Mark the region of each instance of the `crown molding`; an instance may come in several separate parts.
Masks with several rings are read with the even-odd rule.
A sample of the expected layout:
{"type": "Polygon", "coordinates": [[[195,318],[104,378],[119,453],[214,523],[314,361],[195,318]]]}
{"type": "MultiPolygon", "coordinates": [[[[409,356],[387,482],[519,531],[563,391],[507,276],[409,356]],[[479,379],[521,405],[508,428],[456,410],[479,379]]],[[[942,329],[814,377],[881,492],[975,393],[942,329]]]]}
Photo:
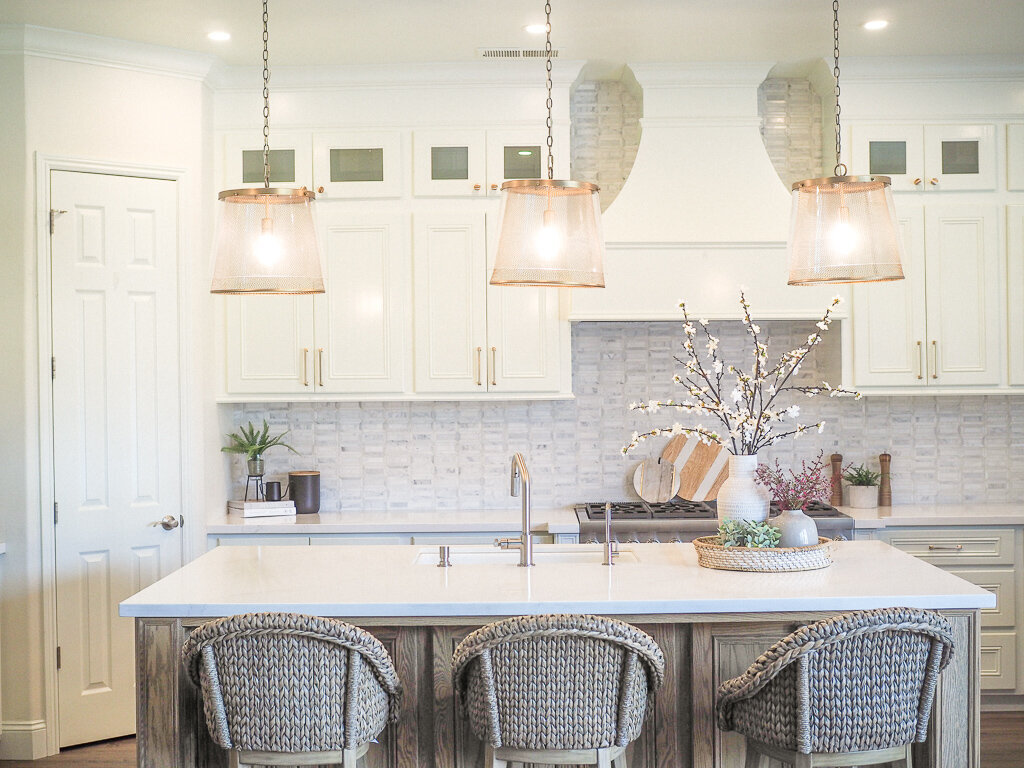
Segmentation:
{"type": "Polygon", "coordinates": [[[630,62],[626,66],[644,90],[655,88],[757,86],[764,80],[775,65],[771,62],[712,62],[650,63],[630,62]]]}
{"type": "Polygon", "coordinates": [[[0,54],[28,56],[95,65],[201,81],[205,79],[216,59],[211,56],[168,47],[31,25],[0,25],[0,54]]]}
{"type": "Polygon", "coordinates": [[[1018,56],[993,56],[847,57],[841,60],[843,82],[947,82],[954,81],[975,82],[996,81],[1000,82],[1024,80],[1024,59],[1018,56]]]}
{"type": "MultiPolygon", "coordinates": [[[[438,86],[456,88],[542,86],[544,77],[543,66],[538,60],[526,61],[486,61],[394,64],[390,65],[354,65],[279,67],[272,69],[271,79],[273,90],[303,91],[373,89],[402,89],[438,86]]],[[[211,69],[207,80],[216,91],[251,91],[261,89],[261,69],[255,66],[241,67],[218,64],[211,69]]],[[[575,82],[584,66],[585,61],[559,60],[553,68],[553,82],[556,87],[566,87],[575,82]]]]}

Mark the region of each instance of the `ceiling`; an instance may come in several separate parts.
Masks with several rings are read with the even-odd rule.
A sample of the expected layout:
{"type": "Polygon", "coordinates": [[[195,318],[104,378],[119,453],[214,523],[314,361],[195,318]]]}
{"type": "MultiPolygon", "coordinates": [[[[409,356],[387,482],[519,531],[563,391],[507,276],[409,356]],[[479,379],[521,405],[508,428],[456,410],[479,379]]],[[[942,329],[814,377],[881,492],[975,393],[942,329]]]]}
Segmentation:
{"type": "MultiPolygon", "coordinates": [[[[781,61],[831,55],[831,5],[825,0],[553,0],[553,41],[563,57],[590,61],[590,76],[615,76],[625,61],[705,61],[726,60],[781,61]]],[[[543,46],[543,37],[524,32],[523,25],[543,21],[543,4],[536,0],[333,0],[270,0],[271,62],[276,65],[428,62],[472,60],[480,46],[543,46]]],[[[230,65],[254,65],[260,63],[261,15],[259,0],[0,0],[0,23],[20,23],[59,28],[214,54],[230,65]],[[216,44],[205,37],[212,30],[230,31],[232,40],[216,44]]],[[[841,9],[844,56],[996,54],[1024,56],[1024,1],[1014,0],[845,0],[841,9]],[[859,25],[872,18],[888,18],[889,28],[869,33],[859,25]]]]}

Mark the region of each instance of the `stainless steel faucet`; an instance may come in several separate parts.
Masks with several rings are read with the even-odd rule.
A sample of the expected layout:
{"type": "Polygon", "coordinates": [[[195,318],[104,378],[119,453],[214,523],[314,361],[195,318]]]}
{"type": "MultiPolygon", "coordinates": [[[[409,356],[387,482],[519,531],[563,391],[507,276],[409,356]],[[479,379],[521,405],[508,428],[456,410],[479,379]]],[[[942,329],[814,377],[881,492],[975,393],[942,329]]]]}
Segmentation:
{"type": "Polygon", "coordinates": [[[603,564],[607,566],[614,566],[614,558],[620,554],[616,542],[612,539],[611,532],[611,503],[606,501],[604,517],[605,521],[604,559],[603,564]]]}
{"type": "Polygon", "coordinates": [[[503,549],[518,549],[520,553],[519,567],[529,567],[534,565],[533,556],[530,486],[530,477],[522,454],[517,451],[512,458],[511,465],[510,492],[513,497],[522,496],[522,530],[520,539],[500,539],[495,541],[495,545],[503,549]]]}

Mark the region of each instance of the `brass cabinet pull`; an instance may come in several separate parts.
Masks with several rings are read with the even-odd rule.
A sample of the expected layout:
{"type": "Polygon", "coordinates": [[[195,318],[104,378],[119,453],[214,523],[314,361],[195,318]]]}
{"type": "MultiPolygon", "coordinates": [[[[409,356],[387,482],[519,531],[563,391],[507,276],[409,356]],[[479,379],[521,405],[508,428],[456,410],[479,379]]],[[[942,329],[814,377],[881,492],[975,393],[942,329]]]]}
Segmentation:
{"type": "Polygon", "coordinates": [[[302,384],[305,388],[309,386],[308,373],[308,359],[309,349],[304,347],[303,351],[302,384]]]}
{"type": "Polygon", "coordinates": [[[916,178],[912,181],[915,186],[921,184],[922,180],[921,178],[916,178]]]}
{"type": "Polygon", "coordinates": [[[475,376],[476,384],[478,386],[482,386],[483,382],[481,376],[482,360],[481,362],[482,348],[479,345],[476,349],[475,376]]]}
{"type": "Polygon", "coordinates": [[[933,339],[931,343],[932,347],[932,379],[938,379],[937,368],[938,368],[937,361],[938,352],[937,349],[937,341],[933,339]]]}
{"type": "Polygon", "coordinates": [[[929,181],[930,184],[934,186],[938,185],[938,179],[934,177],[932,177],[929,181]]]}
{"type": "Polygon", "coordinates": [[[323,360],[324,348],[318,348],[319,385],[320,387],[324,386],[323,375],[323,371],[324,365],[323,360]]]}
{"type": "Polygon", "coordinates": [[[481,187],[481,185],[479,184],[474,184],[473,188],[475,192],[476,191],[480,191],[481,187]]]}
{"type": "Polygon", "coordinates": [[[923,373],[923,364],[922,360],[923,350],[923,345],[921,340],[916,341],[918,354],[917,357],[917,374],[916,378],[920,380],[924,378],[923,373]]]}
{"type": "Polygon", "coordinates": [[[492,346],[490,350],[491,354],[491,379],[490,383],[493,387],[497,385],[496,378],[496,347],[492,346]]]}
{"type": "Polygon", "coordinates": [[[493,191],[497,191],[499,187],[498,186],[497,184],[491,184],[491,190],[493,191]]]}
{"type": "Polygon", "coordinates": [[[963,545],[959,544],[954,545],[928,545],[928,549],[931,551],[963,551],[963,545]]]}

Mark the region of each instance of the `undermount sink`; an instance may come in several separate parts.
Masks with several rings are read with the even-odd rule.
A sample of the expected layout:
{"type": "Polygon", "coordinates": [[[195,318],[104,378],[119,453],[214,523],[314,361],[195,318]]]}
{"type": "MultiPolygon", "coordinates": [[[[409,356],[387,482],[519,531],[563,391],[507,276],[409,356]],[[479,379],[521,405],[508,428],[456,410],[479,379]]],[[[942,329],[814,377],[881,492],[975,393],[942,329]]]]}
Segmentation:
{"type": "MultiPolygon", "coordinates": [[[[534,560],[536,567],[548,564],[601,564],[603,560],[603,548],[584,545],[571,545],[560,549],[541,547],[534,548],[534,560]]],[[[460,565],[511,565],[518,566],[520,554],[516,551],[501,550],[496,548],[451,546],[449,560],[453,567],[460,565]]],[[[422,548],[417,554],[414,561],[416,565],[438,566],[439,552],[438,547],[422,548]]],[[[627,562],[638,562],[635,552],[629,549],[620,549],[620,553],[615,559],[616,564],[627,562]]]]}

